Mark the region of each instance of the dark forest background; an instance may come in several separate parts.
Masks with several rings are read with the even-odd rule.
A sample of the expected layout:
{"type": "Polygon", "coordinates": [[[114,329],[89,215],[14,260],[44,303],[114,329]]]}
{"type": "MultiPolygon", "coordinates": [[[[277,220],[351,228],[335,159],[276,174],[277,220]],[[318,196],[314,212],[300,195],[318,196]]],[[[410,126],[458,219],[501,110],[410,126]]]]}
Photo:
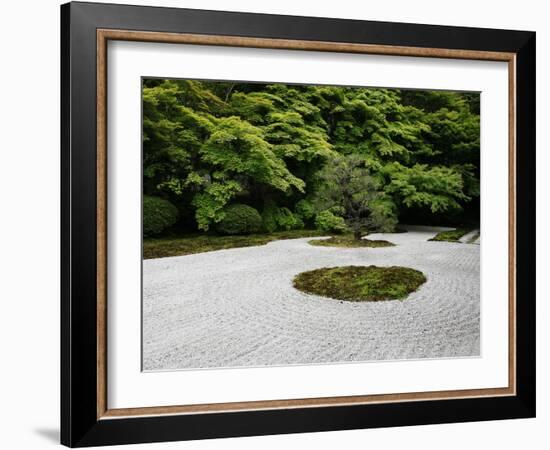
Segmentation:
{"type": "Polygon", "coordinates": [[[377,192],[369,198],[369,212],[380,219],[372,222],[373,228],[390,229],[400,223],[434,225],[473,225],[479,222],[480,102],[479,93],[324,86],[143,79],[143,162],[144,230],[146,235],[162,234],[168,229],[184,232],[214,232],[224,220],[232,206],[245,205],[256,210],[261,218],[263,231],[323,227],[327,222],[337,224],[344,212],[342,208],[328,208],[320,199],[332,179],[325,174],[334,166],[351,161],[353,165],[369,176],[369,188],[377,192]]]}

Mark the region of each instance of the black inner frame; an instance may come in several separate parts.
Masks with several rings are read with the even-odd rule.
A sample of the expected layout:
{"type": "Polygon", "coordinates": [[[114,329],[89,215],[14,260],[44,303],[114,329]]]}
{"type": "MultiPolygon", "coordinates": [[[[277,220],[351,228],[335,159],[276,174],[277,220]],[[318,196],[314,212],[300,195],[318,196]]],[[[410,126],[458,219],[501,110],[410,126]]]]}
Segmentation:
{"type": "Polygon", "coordinates": [[[61,5],[61,336],[61,443],[70,447],[321,431],[534,417],[535,409],[535,33],[531,32],[303,17],[87,3],[78,2],[61,5]],[[97,267],[96,202],[96,32],[98,28],[286,39],[505,52],[516,53],[516,300],[516,377],[517,395],[509,396],[285,409],[107,419],[97,419],[97,297],[96,274],[97,267]]]}

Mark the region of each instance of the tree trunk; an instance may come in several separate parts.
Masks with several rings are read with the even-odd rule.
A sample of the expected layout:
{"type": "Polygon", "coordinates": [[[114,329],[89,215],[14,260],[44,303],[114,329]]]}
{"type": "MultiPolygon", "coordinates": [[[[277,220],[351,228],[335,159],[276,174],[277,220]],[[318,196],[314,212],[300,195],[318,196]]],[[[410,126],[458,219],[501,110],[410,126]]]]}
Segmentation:
{"type": "Polygon", "coordinates": [[[225,98],[224,101],[226,103],[228,102],[229,98],[230,95],[235,86],[234,82],[233,84],[231,84],[226,92],[225,98]]]}
{"type": "Polygon", "coordinates": [[[362,236],[361,230],[359,229],[355,229],[354,232],[354,239],[357,240],[361,240],[362,236]]]}

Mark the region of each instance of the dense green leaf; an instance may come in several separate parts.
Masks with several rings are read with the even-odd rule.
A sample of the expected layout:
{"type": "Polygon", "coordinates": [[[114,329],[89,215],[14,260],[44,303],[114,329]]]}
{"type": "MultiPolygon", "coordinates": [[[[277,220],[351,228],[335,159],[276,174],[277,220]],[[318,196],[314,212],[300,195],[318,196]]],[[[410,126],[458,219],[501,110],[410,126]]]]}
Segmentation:
{"type": "Polygon", "coordinates": [[[232,203],[243,203],[261,210],[266,229],[286,229],[315,224],[315,218],[329,207],[334,221],[345,219],[349,226],[359,222],[372,228],[389,229],[401,218],[424,214],[443,222],[467,211],[477,220],[479,216],[479,154],[480,144],[479,93],[324,86],[144,79],[142,93],[143,121],[143,194],[166,198],[179,208],[181,221],[187,229],[207,230],[224,219],[225,212],[232,203]],[[355,192],[344,205],[342,185],[355,192]],[[350,169],[346,180],[338,172],[347,164],[350,169]],[[354,220],[350,214],[350,203],[353,210],[362,210],[354,220]]]}

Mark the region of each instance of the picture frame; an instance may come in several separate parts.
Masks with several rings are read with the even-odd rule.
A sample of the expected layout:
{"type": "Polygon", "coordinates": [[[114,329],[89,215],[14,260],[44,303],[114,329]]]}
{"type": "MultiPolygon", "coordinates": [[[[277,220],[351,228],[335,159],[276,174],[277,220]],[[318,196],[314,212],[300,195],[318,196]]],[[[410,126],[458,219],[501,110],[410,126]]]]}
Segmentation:
{"type": "Polygon", "coordinates": [[[535,417],[535,32],[364,21],[73,2],[61,6],[61,407],[61,444],[73,447],[321,431],[535,417]],[[107,44],[109,40],[284,50],[413,57],[499,61],[507,63],[509,72],[508,225],[509,282],[508,289],[508,386],[502,388],[378,394],[374,395],[212,403],[197,405],[149,406],[144,408],[110,409],[107,403],[107,248],[107,134],[107,44]]]}

